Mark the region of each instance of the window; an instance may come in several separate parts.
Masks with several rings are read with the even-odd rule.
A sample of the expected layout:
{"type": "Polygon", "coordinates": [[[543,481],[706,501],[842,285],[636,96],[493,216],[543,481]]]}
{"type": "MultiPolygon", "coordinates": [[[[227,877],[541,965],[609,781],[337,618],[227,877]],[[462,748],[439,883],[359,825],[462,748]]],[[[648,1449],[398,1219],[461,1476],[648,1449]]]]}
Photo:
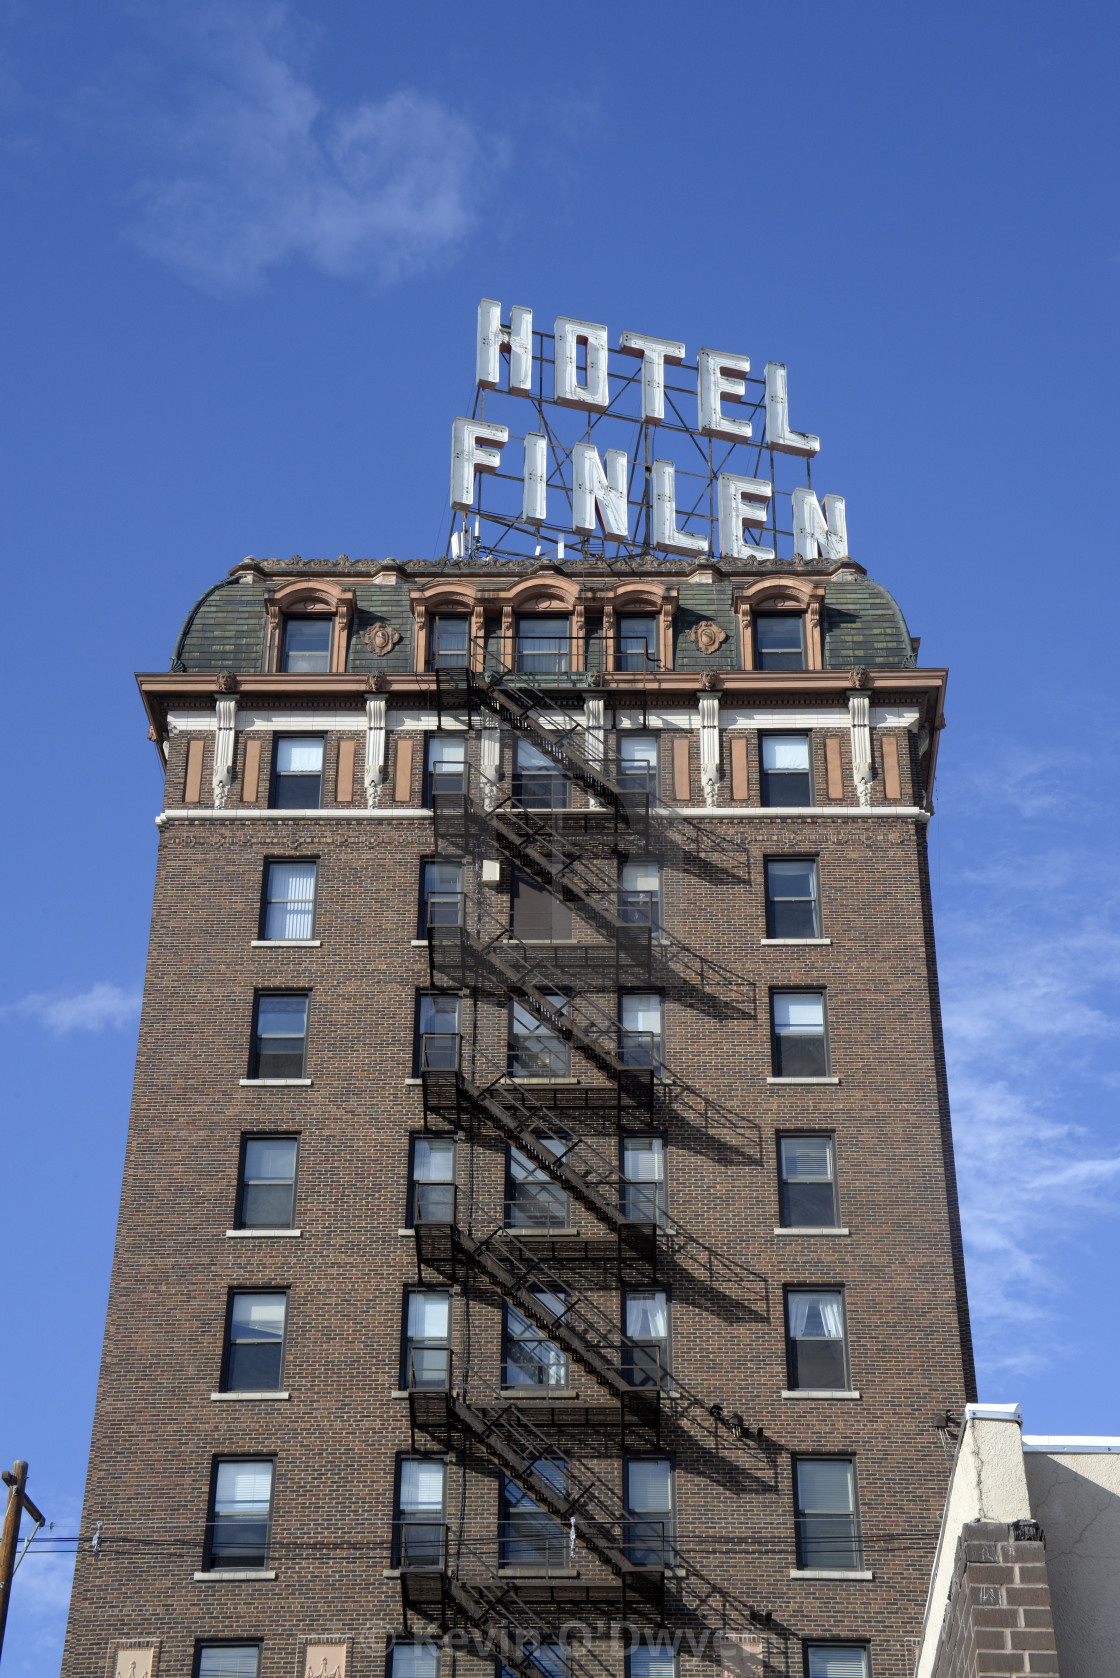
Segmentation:
{"type": "Polygon", "coordinates": [[[446,1465],[443,1460],[419,1457],[407,1457],[400,1459],[394,1551],[394,1564],[404,1568],[440,1568],[443,1562],[446,1465]]]}
{"type": "Polygon", "coordinates": [[[780,1190],[780,1222],[785,1227],[831,1228],[839,1224],[834,1163],[834,1145],[831,1135],[818,1134],[783,1136],[778,1139],[780,1190]]]}
{"type": "Polygon", "coordinates": [[[408,1220],[410,1226],[420,1222],[453,1223],[455,1212],[456,1145],[453,1137],[417,1136],[412,1139],[408,1220]]]}
{"type": "Polygon", "coordinates": [[[451,1294],[445,1290],[413,1289],[406,1293],[405,1309],[402,1384],[406,1390],[445,1390],[449,1387],[450,1365],[451,1294]]]}
{"type": "Polygon", "coordinates": [[[462,862],[429,860],[422,864],[420,915],[418,936],[425,937],[431,927],[458,926],[464,925],[464,866],[462,862]]]}
{"type": "Polygon", "coordinates": [[[660,867],[656,861],[627,861],[619,865],[619,917],[624,924],[649,929],[656,936],[661,932],[660,901],[661,892],[660,867]]]}
{"type": "Polygon", "coordinates": [[[623,790],[656,797],[658,788],[658,743],[655,737],[635,735],[623,732],[618,737],[618,776],[619,784],[623,790]]]}
{"type": "Polygon", "coordinates": [[[654,1222],[665,1228],[667,1211],[664,1139],[657,1135],[625,1134],[620,1143],[621,1169],[621,1210],[624,1217],[644,1222],[654,1222]]]}
{"type": "MultiPolygon", "coordinates": [[[[570,1049],[567,1041],[560,1036],[551,1023],[543,1021],[524,1003],[510,1002],[508,1069],[510,1076],[550,1080],[566,1078],[570,1075],[570,1049]]],[[[557,1014],[566,1014],[570,1007],[569,999],[558,993],[545,993],[548,1001],[557,1014]]]]}
{"type": "Polygon", "coordinates": [[[866,1648],[861,1646],[832,1644],[806,1644],[806,1678],[869,1678],[868,1654],[866,1648]]]}
{"type": "Polygon", "coordinates": [[[676,1678],[677,1667],[675,1654],[670,1641],[663,1646],[652,1644],[633,1644],[627,1651],[626,1678],[676,1678]]]}
{"type": "Polygon", "coordinates": [[[273,1462],[268,1459],[218,1461],[215,1465],[208,1530],[207,1569],[212,1570],[264,1569],[267,1565],[273,1490],[273,1462]]]}
{"type": "Polygon", "coordinates": [[[277,861],[266,864],[265,885],[265,899],[262,934],[266,940],[307,940],[313,938],[317,877],[317,862],[277,861]]]}
{"type": "Polygon", "coordinates": [[[307,1025],[309,997],[307,993],[262,993],[257,996],[251,1076],[260,1079],[290,1079],[305,1077],[307,1025]]]}
{"type": "Polygon", "coordinates": [[[510,924],[513,937],[523,941],[566,941],[572,938],[572,921],[570,905],[560,896],[523,869],[515,865],[511,869],[511,903],[510,924]]]}
{"type": "Polygon", "coordinates": [[[466,741],[461,737],[446,736],[438,733],[429,737],[427,747],[427,790],[426,803],[430,806],[436,796],[460,796],[466,791],[466,741]]]}
{"type": "Polygon", "coordinates": [[[570,664],[570,621],[568,617],[531,616],[519,617],[517,628],[517,669],[523,673],[556,674],[567,672],[570,664]]]}
{"type": "Polygon", "coordinates": [[[324,673],[330,671],[332,620],[328,617],[290,617],[285,620],[281,669],[290,673],[324,673]]]}
{"type": "Polygon", "coordinates": [[[820,934],[818,871],[815,859],[768,859],[765,866],[766,880],[767,933],[770,938],[817,938],[820,934]]]}
{"type": "Polygon", "coordinates": [[[809,806],[812,802],[809,743],[808,735],[774,734],[761,736],[762,805],[790,807],[809,806]]]}
{"type": "Polygon", "coordinates": [[[620,1038],[619,1044],[620,1058],[625,1067],[651,1069],[660,1077],[662,1073],[662,1000],[658,993],[621,993],[619,1000],[620,1038]]]}
{"type": "Polygon", "coordinates": [[[638,1387],[668,1386],[670,1371],[669,1304],[667,1291],[654,1289],[631,1289],[624,1292],[625,1362],[626,1373],[631,1385],[638,1387]]]}
{"type": "MultiPolygon", "coordinates": [[[[572,1660],[571,1650],[567,1645],[548,1641],[534,1642],[529,1640],[524,1647],[531,1667],[543,1678],[570,1678],[572,1660]]],[[[500,1662],[496,1668],[497,1678],[518,1678],[520,1673],[500,1662]]]]}
{"type": "Polygon", "coordinates": [[[660,665],[658,650],[658,619],[652,616],[621,616],[618,621],[618,643],[616,657],[616,670],[627,672],[641,672],[658,669],[660,665]]]}
{"type": "MultiPolygon", "coordinates": [[[[567,1228],[570,1220],[570,1204],[568,1194],[547,1172],[514,1146],[508,1144],[506,1219],[507,1227],[525,1229],[558,1230],[567,1228]]],[[[549,1136],[539,1135],[535,1138],[540,1146],[555,1156],[563,1154],[569,1147],[572,1138],[564,1135],[549,1136]]]]}
{"type": "Polygon", "coordinates": [[[854,1462],[843,1459],[802,1458],[794,1462],[798,1567],[802,1568],[856,1570],[862,1568],[862,1553],[858,1525],[854,1462]]]}
{"type": "Polygon", "coordinates": [[[260,1645],[255,1643],[228,1644],[209,1643],[198,1646],[195,1670],[196,1678],[259,1678],[260,1666],[260,1645]]]}
{"type": "Polygon", "coordinates": [[[287,1294],[283,1292],[235,1292],[231,1294],[226,1348],[224,1390],[261,1392],[281,1389],[286,1325],[287,1294]]]}
{"type": "Polygon", "coordinates": [[[453,993],[419,993],[417,999],[417,1036],[414,1069],[414,1076],[419,1076],[423,1071],[456,1070],[459,1064],[460,1036],[460,997],[453,993]]]}
{"type": "Polygon", "coordinates": [[[237,1224],[242,1228],[291,1228],[294,1223],[294,1207],[299,1138],[292,1136],[257,1136],[244,1139],[241,1167],[237,1224]]]}
{"type": "Polygon", "coordinates": [[[771,996],[772,1018],[772,1051],[773,1075],[777,1077],[823,1077],[828,1075],[828,1055],[823,992],[775,992],[771,996]]]}
{"type": "Polygon", "coordinates": [[[439,1678],[441,1649],[437,1644],[402,1643],[393,1645],[390,1651],[388,1678],[439,1678]]]}
{"type": "MultiPolygon", "coordinates": [[[[508,1387],[565,1388],[568,1383],[568,1360],[558,1346],[548,1339],[536,1325],[512,1304],[506,1303],[505,1308],[505,1345],[503,1363],[503,1385],[508,1387]]],[[[556,1318],[562,1319],[568,1308],[568,1295],[535,1288],[532,1294],[544,1308],[556,1318]]]]}
{"type": "Polygon", "coordinates": [[[524,740],[516,741],[513,792],[514,801],[527,809],[564,809],[570,806],[570,782],[558,764],[550,757],[524,740]]]}
{"type": "Polygon", "coordinates": [[[786,1294],[788,1377],[792,1390],[847,1390],[849,1382],[842,1292],[838,1290],[791,1290],[786,1294]]]}
{"type": "Polygon", "coordinates": [[[469,664],[469,619],[465,617],[438,615],[433,620],[430,632],[429,651],[429,669],[461,668],[469,664]]]}
{"type": "MultiPolygon", "coordinates": [[[[569,1539],[567,1530],[533,1498],[514,1481],[503,1473],[501,1496],[501,1561],[503,1565],[539,1568],[567,1566],[569,1539]]],[[[535,1476],[545,1482],[561,1497],[567,1496],[567,1465],[563,1458],[556,1457],[539,1457],[530,1465],[535,1476]]]]}
{"type": "Polygon", "coordinates": [[[804,618],[803,614],[784,613],[759,613],[755,615],[755,666],[761,670],[799,670],[805,668],[804,639],[804,618]]]}
{"type": "Polygon", "coordinates": [[[320,804],[324,741],[320,738],[310,738],[303,736],[281,736],[276,739],[272,805],[277,808],[318,808],[320,804]]]}
{"type": "Polygon", "coordinates": [[[662,1568],[673,1564],[673,1469],[669,1458],[631,1458],[625,1461],[626,1547],[631,1562],[639,1567],[662,1568]]]}

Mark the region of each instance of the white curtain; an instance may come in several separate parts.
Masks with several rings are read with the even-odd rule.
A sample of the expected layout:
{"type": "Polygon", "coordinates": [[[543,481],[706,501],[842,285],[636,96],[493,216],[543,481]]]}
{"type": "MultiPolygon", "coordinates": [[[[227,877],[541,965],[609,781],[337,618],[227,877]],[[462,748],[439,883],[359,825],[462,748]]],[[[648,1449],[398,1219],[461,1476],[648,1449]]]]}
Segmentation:
{"type": "Polygon", "coordinates": [[[762,766],[765,771],[806,772],[809,767],[809,744],[806,736],[796,735],[763,735],[762,740],[762,766]]]}
{"type": "Polygon", "coordinates": [[[656,862],[641,861],[625,863],[621,869],[620,884],[623,891],[650,892],[655,894],[659,891],[660,877],[660,868],[656,862]]]}
{"type": "Polygon", "coordinates": [[[653,1340],[666,1341],[668,1333],[667,1296],[663,1291],[653,1291],[646,1293],[629,1293],[626,1300],[626,1331],[628,1338],[636,1340],[653,1340]]]}
{"type": "Polygon", "coordinates": [[[440,1662],[440,1650],[431,1644],[402,1643],[394,1646],[392,1654],[392,1678],[437,1678],[440,1662]]]}
{"type": "Polygon", "coordinates": [[[671,1470],[669,1462],[664,1459],[644,1460],[632,1458],[627,1467],[628,1495],[628,1504],[631,1511],[643,1513],[668,1514],[672,1508],[671,1489],[671,1470]]]}
{"type": "Polygon", "coordinates": [[[823,999],[820,993],[799,993],[779,992],[773,996],[773,1014],[775,1029],[779,1032],[819,1032],[823,1030],[823,999]]]}
{"type": "Polygon", "coordinates": [[[652,1033],[656,1036],[660,1035],[661,1027],[661,997],[656,994],[624,994],[621,999],[621,1022],[623,1029],[627,1031],[652,1033]]]}
{"type": "Polygon", "coordinates": [[[867,1678],[867,1663],[866,1650],[859,1648],[833,1647],[809,1648],[809,1678],[867,1678]]]}
{"type": "Polygon", "coordinates": [[[248,1513],[267,1512],[270,1503],[272,1479],[272,1464],[263,1462],[223,1462],[218,1468],[215,1498],[215,1511],[248,1513]]]}
{"type": "Polygon", "coordinates": [[[663,1141],[662,1137],[634,1137],[625,1139],[623,1145],[623,1175],[629,1182],[661,1182],[664,1177],[664,1164],[663,1141]]]}
{"type": "Polygon", "coordinates": [[[442,1513],[445,1467],[443,1463],[424,1461],[417,1459],[407,1459],[401,1464],[400,1505],[402,1510],[411,1513],[442,1513]]]}
{"type": "Polygon", "coordinates": [[[465,761],[465,741],[447,738],[437,735],[430,740],[430,755],[429,762],[431,769],[455,770],[463,768],[465,761]]]}
{"type": "Polygon", "coordinates": [[[291,737],[281,737],[277,743],[277,758],[276,765],[278,773],[292,773],[309,774],[322,772],[323,741],[317,738],[305,740],[291,737]]]}
{"type": "Polygon", "coordinates": [[[455,1177],[455,1141],[450,1139],[431,1139],[420,1137],[415,1142],[413,1164],[413,1180],[417,1183],[452,1183],[455,1177]]]}
{"type": "Polygon", "coordinates": [[[312,863],[273,863],[269,872],[269,903],[266,930],[267,938],[310,938],[312,934],[312,921],[315,886],[316,865],[312,863]]]}
{"type": "Polygon", "coordinates": [[[278,1340],[283,1338],[285,1321],[286,1300],[283,1294],[238,1294],[234,1296],[231,1326],[234,1339],[245,1338],[278,1340]]]}
{"type": "Polygon", "coordinates": [[[414,1291],[409,1294],[408,1306],[407,1333],[410,1340],[447,1341],[450,1319],[450,1296],[444,1292],[424,1292],[414,1291]]]}
{"type": "Polygon", "coordinates": [[[619,737],[620,760],[623,766],[629,768],[651,767],[655,769],[657,762],[657,740],[647,736],[632,736],[622,732],[619,737]]]}
{"type": "Polygon", "coordinates": [[[843,1339],[843,1324],[840,1293],[836,1292],[794,1292],[789,1295],[789,1317],[791,1337],[795,1339],[816,1338],[843,1339]]]}

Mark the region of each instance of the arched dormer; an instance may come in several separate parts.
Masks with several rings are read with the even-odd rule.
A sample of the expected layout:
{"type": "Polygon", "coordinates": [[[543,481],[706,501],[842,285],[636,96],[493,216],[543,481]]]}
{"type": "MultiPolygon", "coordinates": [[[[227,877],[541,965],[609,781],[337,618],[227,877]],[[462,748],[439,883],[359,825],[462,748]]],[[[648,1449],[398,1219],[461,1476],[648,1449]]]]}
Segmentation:
{"type": "Polygon", "coordinates": [[[735,591],[734,604],[739,620],[742,667],[747,671],[759,667],[756,655],[756,621],[759,615],[797,615],[803,619],[804,668],[818,670],[823,668],[821,614],[826,588],[822,582],[793,577],[766,577],[735,591]]]}
{"type": "Polygon", "coordinates": [[[584,671],[586,637],[584,604],[579,583],[560,573],[547,571],[523,579],[500,592],[496,602],[502,610],[502,660],[508,669],[519,667],[517,642],[519,622],[538,614],[542,617],[566,617],[570,623],[567,667],[574,672],[584,671]]]}
{"type": "Polygon", "coordinates": [[[649,616],[656,620],[656,653],[661,671],[671,670],[673,666],[673,621],[678,597],[676,589],[669,589],[654,580],[634,579],[617,584],[603,593],[603,638],[607,672],[626,667],[618,658],[619,646],[618,624],[621,618],[628,616],[649,616]]]}
{"type": "Polygon", "coordinates": [[[270,672],[288,669],[288,662],[285,651],[289,622],[306,620],[313,625],[324,621],[329,626],[325,669],[330,673],[345,673],[349,631],[355,608],[355,592],[329,580],[308,578],[281,583],[267,596],[268,630],[265,667],[270,672]]]}
{"type": "Polygon", "coordinates": [[[471,669],[479,672],[483,669],[484,611],[477,586],[467,581],[456,578],[441,578],[423,588],[411,590],[409,598],[415,622],[414,645],[414,668],[418,673],[432,667],[439,654],[431,643],[440,617],[452,619],[465,618],[467,622],[467,659],[471,669]]]}

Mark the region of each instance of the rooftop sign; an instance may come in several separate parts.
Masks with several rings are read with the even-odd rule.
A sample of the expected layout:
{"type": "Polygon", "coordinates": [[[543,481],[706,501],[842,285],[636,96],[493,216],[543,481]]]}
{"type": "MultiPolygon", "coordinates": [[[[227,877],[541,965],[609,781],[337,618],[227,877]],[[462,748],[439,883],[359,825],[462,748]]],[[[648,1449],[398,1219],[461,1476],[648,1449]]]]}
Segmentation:
{"type": "Polygon", "coordinates": [[[606,325],[560,316],[550,334],[534,330],[531,309],[514,305],[504,323],[500,303],[486,298],[479,303],[474,412],[453,422],[449,557],[468,558],[482,552],[511,559],[553,548],[560,559],[572,537],[580,551],[625,564],[653,552],[696,560],[720,557],[764,566],[836,560],[848,553],[844,499],[833,494],[819,501],[811,486],[810,463],[819,450],[819,438],[790,426],[786,367],[767,362],[763,378],[752,377],[749,357],[702,347],[690,362],[683,343],[625,330],[612,351],[606,325]]]}

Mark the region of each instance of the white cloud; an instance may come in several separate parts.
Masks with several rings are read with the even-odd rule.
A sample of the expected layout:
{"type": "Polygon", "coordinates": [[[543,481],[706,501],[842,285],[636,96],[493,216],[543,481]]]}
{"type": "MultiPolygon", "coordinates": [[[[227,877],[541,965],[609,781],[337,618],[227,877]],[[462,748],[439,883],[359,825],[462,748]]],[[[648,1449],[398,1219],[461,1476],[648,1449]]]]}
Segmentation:
{"type": "Polygon", "coordinates": [[[166,154],[166,170],[145,180],[135,193],[142,213],[131,234],[143,249],[207,289],[224,292],[252,289],[270,267],[300,257],[327,274],[397,280],[445,256],[468,231],[479,192],[480,146],[468,121],[436,100],[407,89],[348,110],[330,110],[289,61],[292,15],[286,5],[231,4],[189,13],[186,38],[193,68],[180,84],[180,109],[157,125],[157,145],[166,154]]]}
{"type": "Polygon", "coordinates": [[[58,1035],[77,1030],[98,1032],[108,1028],[120,1029],[130,1025],[140,1012],[141,994],[106,982],[98,982],[85,991],[71,994],[51,993],[33,993],[0,1009],[0,1018],[23,1018],[37,1021],[58,1035]]]}

